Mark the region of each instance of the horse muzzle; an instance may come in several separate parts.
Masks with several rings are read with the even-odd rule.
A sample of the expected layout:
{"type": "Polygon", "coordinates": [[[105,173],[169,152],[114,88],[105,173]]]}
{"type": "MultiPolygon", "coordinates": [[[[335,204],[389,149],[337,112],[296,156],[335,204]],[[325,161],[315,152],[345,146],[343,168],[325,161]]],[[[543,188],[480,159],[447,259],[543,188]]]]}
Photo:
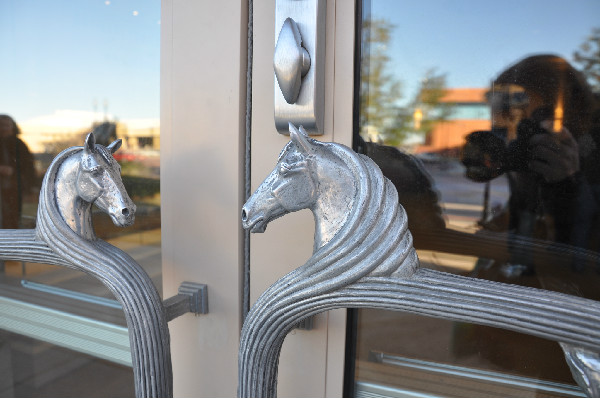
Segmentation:
{"type": "Polygon", "coordinates": [[[242,209],[241,217],[242,221],[242,225],[244,229],[248,230],[252,233],[263,233],[266,229],[267,224],[263,216],[259,214],[253,217],[252,214],[245,205],[242,209]]]}
{"type": "Polygon", "coordinates": [[[120,227],[125,227],[130,226],[134,223],[135,219],[136,208],[135,204],[131,203],[130,205],[117,208],[110,212],[111,218],[114,224],[120,227]]]}

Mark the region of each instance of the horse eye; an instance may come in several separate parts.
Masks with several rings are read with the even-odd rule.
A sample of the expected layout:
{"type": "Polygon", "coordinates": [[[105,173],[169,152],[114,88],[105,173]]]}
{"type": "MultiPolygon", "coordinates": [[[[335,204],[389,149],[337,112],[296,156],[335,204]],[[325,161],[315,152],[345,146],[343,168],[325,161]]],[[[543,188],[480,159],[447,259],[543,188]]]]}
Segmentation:
{"type": "Polygon", "coordinates": [[[280,174],[284,175],[290,171],[291,170],[290,166],[286,163],[281,163],[279,169],[280,174]]]}
{"type": "Polygon", "coordinates": [[[100,176],[102,174],[103,170],[101,167],[95,167],[90,170],[90,172],[91,174],[96,177],[100,176]]]}

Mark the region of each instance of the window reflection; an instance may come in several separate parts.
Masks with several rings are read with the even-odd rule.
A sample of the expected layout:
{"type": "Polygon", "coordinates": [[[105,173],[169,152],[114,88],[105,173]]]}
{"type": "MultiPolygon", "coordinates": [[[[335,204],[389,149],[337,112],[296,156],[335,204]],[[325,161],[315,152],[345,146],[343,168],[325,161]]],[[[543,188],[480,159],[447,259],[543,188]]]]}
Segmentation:
{"type": "Polygon", "coordinates": [[[105,397],[109,396],[120,397],[135,397],[133,378],[126,377],[131,372],[130,368],[86,355],[47,343],[20,335],[0,331],[0,339],[3,343],[0,347],[0,361],[5,371],[0,383],[0,393],[5,397],[105,397]]]}
{"type": "MultiPolygon", "coordinates": [[[[355,150],[370,156],[397,187],[401,204],[405,207],[422,266],[475,277],[557,291],[593,299],[600,299],[598,291],[600,260],[598,234],[600,219],[598,192],[600,107],[597,74],[600,31],[597,27],[598,4],[586,2],[573,6],[532,1],[523,7],[492,9],[489,4],[475,3],[453,7],[442,1],[397,4],[391,1],[375,0],[362,3],[362,14],[358,131],[354,139],[355,150]],[[553,26],[570,20],[578,27],[558,37],[553,26]]],[[[450,369],[432,364],[441,363],[461,367],[466,381],[457,396],[479,396],[471,390],[476,373],[484,369],[495,372],[491,379],[504,380],[505,375],[524,377],[535,386],[530,390],[508,392],[491,380],[481,388],[509,395],[547,390],[546,381],[559,382],[565,390],[549,396],[578,396],[579,392],[568,391],[573,381],[557,343],[502,330],[374,310],[359,310],[357,317],[357,390],[372,382],[418,392],[454,396],[448,389],[438,389],[430,383],[399,382],[406,375],[430,381],[432,369],[450,369]],[[420,374],[414,369],[429,369],[420,374]],[[380,358],[396,358],[386,362],[380,358]]]]}
{"type": "Polygon", "coordinates": [[[36,183],[35,179],[34,159],[27,145],[21,140],[19,127],[9,115],[0,115],[0,202],[1,206],[0,219],[0,227],[8,229],[16,229],[22,225],[22,209],[24,200],[30,202],[36,183]]]}
{"type": "MultiPolygon", "coordinates": [[[[0,3],[0,46],[3,56],[0,71],[3,79],[0,103],[0,227],[34,229],[40,187],[45,171],[55,156],[67,147],[83,145],[86,134],[93,130],[97,144],[106,145],[119,138],[124,143],[115,156],[122,167],[123,183],[137,207],[135,224],[127,228],[116,227],[107,215],[95,210],[93,220],[97,236],[126,251],[146,270],[161,292],[160,158],[159,79],[160,5],[159,0],[120,2],[97,0],[75,3],[7,0],[0,3]]],[[[122,396],[133,390],[133,377],[131,368],[97,359],[41,341],[3,331],[0,335],[0,362],[12,377],[5,377],[0,392],[1,396],[122,396]],[[86,392],[80,380],[92,381],[91,371],[105,376],[105,382],[98,384],[93,392],[86,392]]],[[[122,311],[112,295],[101,283],[83,273],[56,266],[8,261],[0,263],[1,297],[124,327],[125,323],[122,311]]],[[[9,322],[4,313],[0,313],[0,329],[9,322]]]]}

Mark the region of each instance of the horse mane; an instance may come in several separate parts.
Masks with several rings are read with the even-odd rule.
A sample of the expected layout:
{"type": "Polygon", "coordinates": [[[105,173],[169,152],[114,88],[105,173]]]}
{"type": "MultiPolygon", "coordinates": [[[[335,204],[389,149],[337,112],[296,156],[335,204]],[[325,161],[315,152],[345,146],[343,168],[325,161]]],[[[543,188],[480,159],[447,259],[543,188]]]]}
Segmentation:
{"type": "MultiPolygon", "coordinates": [[[[336,235],[310,258],[304,266],[311,273],[320,269],[326,264],[335,262],[335,268],[342,274],[350,270],[355,274],[353,281],[365,276],[389,276],[393,274],[406,277],[412,275],[418,264],[413,264],[416,256],[412,247],[412,236],[408,229],[406,212],[398,201],[398,194],[394,185],[382,173],[378,166],[369,158],[337,143],[321,143],[313,139],[313,145],[319,145],[342,161],[350,171],[356,184],[353,204],[345,223],[336,235]]],[[[326,277],[331,278],[330,274],[326,277]]]]}
{"type": "Polygon", "coordinates": [[[48,168],[44,177],[41,187],[40,192],[36,226],[36,233],[38,237],[46,242],[58,242],[63,237],[73,241],[84,240],[72,230],[64,220],[59,211],[55,196],[55,187],[58,171],[64,160],[78,152],[83,150],[83,147],[70,147],[59,153],[54,159],[48,168]]]}

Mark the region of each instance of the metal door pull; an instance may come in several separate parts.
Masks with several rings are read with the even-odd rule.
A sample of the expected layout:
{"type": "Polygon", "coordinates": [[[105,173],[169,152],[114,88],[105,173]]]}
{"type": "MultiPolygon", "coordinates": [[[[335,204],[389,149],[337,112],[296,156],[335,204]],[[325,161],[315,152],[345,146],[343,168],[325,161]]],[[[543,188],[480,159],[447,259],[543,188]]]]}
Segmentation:
{"type": "Polygon", "coordinates": [[[172,374],[168,320],[189,311],[196,313],[207,313],[206,285],[183,283],[178,295],[166,301],[165,307],[151,279],[141,266],[125,252],[96,237],[91,220],[91,208],[94,203],[111,217],[117,226],[128,226],[134,222],[136,207],[128,195],[122,183],[119,166],[112,155],[121,145],[120,139],[107,146],[96,144],[94,136],[91,132],[82,147],[72,147],[60,153],[49,166],[42,183],[35,230],[0,230],[0,259],[59,265],[82,271],[104,283],[123,308],[128,327],[136,397],[172,397],[172,374]]]}
{"type": "Polygon", "coordinates": [[[208,288],[206,284],[199,284],[191,282],[183,282],[178,289],[178,294],[163,301],[166,312],[167,320],[170,321],[178,317],[187,313],[192,313],[196,315],[207,314],[208,312],[208,288]]]}
{"type": "Polygon", "coordinates": [[[404,209],[399,205],[396,188],[369,159],[340,144],[320,142],[310,138],[302,127],[298,129],[290,123],[290,141],[281,152],[277,165],[242,208],[242,225],[252,232],[263,232],[270,221],[293,211],[308,208],[313,212],[316,227],[313,255],[304,265],[284,276],[268,288],[257,300],[246,317],[242,331],[239,358],[239,396],[244,397],[272,397],[276,395],[277,367],[284,338],[300,321],[310,316],[336,308],[375,308],[411,312],[450,320],[474,323],[512,330],[560,342],[567,353],[567,359],[576,379],[589,396],[597,396],[600,386],[600,302],[549,291],[466,277],[420,268],[404,209]]]}

